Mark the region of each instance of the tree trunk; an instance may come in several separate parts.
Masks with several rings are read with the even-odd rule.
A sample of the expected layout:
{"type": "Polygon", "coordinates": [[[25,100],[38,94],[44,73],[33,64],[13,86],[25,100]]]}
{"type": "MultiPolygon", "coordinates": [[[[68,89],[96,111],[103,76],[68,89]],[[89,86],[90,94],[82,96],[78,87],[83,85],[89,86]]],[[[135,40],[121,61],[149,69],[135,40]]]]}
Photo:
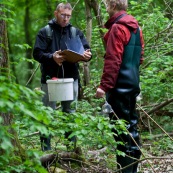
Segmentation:
{"type": "MultiPolygon", "coordinates": [[[[5,71],[7,76],[9,73],[9,63],[8,59],[9,61],[8,54],[8,41],[7,37],[6,24],[5,20],[2,20],[0,17],[0,73],[6,74],[4,73],[5,71]]],[[[4,10],[0,10],[0,15],[2,18],[6,16],[5,15],[3,11],[4,10]]],[[[2,4],[0,4],[0,9],[4,9],[4,5],[2,4]]]]}
{"type": "MultiPolygon", "coordinates": [[[[90,6],[93,10],[96,17],[99,28],[100,28],[103,28],[104,24],[101,12],[101,8],[98,1],[96,0],[90,0],[90,6]]],[[[105,48],[106,47],[103,37],[104,39],[104,31],[103,33],[102,29],[99,30],[100,34],[104,47],[105,48]]]]}
{"type": "MultiPolygon", "coordinates": [[[[9,79],[10,80],[9,70],[9,66],[8,49],[8,40],[7,33],[6,22],[1,17],[0,22],[0,50],[1,54],[0,63],[0,75],[7,76],[9,79]]],[[[19,150],[14,154],[21,156],[19,157],[23,158],[23,154],[21,153],[24,153],[21,146],[17,136],[17,134],[11,126],[12,124],[13,119],[13,115],[10,113],[6,113],[0,112],[0,117],[2,117],[3,121],[2,126],[8,126],[8,132],[11,133],[14,138],[11,141],[11,142],[15,149],[16,148],[19,150]]],[[[5,18],[6,17],[4,12],[0,10],[0,16],[5,18]]],[[[2,4],[0,4],[0,9],[4,9],[4,5],[2,4]]],[[[0,154],[1,154],[6,151],[2,151],[1,149],[0,154]]]]}
{"type": "MultiPolygon", "coordinates": [[[[92,26],[92,18],[91,9],[89,5],[88,0],[85,0],[86,13],[87,25],[87,30],[86,37],[89,44],[91,44],[91,40],[92,26]]],[[[90,80],[89,65],[91,64],[88,62],[84,62],[83,66],[84,72],[84,84],[85,86],[89,84],[90,80]]]]}
{"type": "MultiPolygon", "coordinates": [[[[32,2],[29,0],[25,0],[26,7],[25,10],[24,22],[25,38],[27,44],[32,47],[32,41],[31,37],[32,38],[30,33],[31,29],[30,14],[29,6],[30,8],[29,4],[32,2]]],[[[26,82],[29,79],[32,74],[34,67],[32,63],[28,62],[28,69],[26,77],[26,82]]],[[[26,50],[26,58],[28,59],[32,59],[32,50],[33,49],[29,48],[27,49],[26,50]]],[[[31,84],[33,79],[33,77],[30,81],[31,84]]]]}

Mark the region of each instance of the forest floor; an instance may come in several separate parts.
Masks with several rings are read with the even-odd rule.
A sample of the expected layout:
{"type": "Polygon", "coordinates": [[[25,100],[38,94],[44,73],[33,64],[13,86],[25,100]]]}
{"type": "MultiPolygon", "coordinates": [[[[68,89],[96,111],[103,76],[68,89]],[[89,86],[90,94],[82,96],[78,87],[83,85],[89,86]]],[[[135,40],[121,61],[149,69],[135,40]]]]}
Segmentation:
{"type": "MultiPolygon", "coordinates": [[[[83,153],[83,156],[84,160],[80,160],[79,158],[68,159],[68,158],[64,159],[66,156],[61,159],[60,158],[59,166],[57,166],[66,172],[57,171],[57,173],[115,173],[117,172],[116,163],[116,156],[112,153],[107,154],[106,147],[99,150],[88,151],[85,153],[83,153]]],[[[143,155],[138,166],[138,173],[173,173],[173,153],[172,149],[170,150],[173,146],[171,143],[165,143],[166,148],[161,148],[162,146],[160,144],[159,140],[155,140],[153,141],[148,141],[144,144],[142,149],[143,155]]],[[[53,170],[48,172],[53,173],[53,170]]]]}
{"type": "Polygon", "coordinates": [[[142,173],[173,173],[173,152],[172,154],[168,154],[161,157],[149,155],[148,159],[149,157],[150,159],[143,161],[139,164],[139,172],[142,173]],[[150,164],[151,166],[148,165],[150,164]]]}
{"type": "MultiPolygon", "coordinates": [[[[153,155],[148,155],[148,159],[143,161],[139,163],[138,169],[138,173],[173,173],[173,153],[171,154],[160,157],[152,156],[153,155]]],[[[109,163],[102,158],[102,160],[100,157],[100,161],[94,162],[95,161],[91,162],[87,162],[83,164],[81,162],[81,167],[75,168],[71,168],[73,167],[72,165],[74,164],[68,164],[64,162],[61,166],[67,170],[67,173],[113,173],[117,172],[115,166],[115,164],[113,169],[110,168],[110,165],[108,166],[109,163]]]]}
{"type": "MultiPolygon", "coordinates": [[[[117,167],[116,159],[115,150],[111,149],[107,150],[108,146],[106,146],[100,149],[89,149],[84,146],[77,146],[77,150],[75,152],[71,150],[67,150],[66,145],[62,144],[62,141],[57,142],[57,139],[53,139],[53,143],[52,148],[53,150],[46,152],[40,153],[43,157],[49,155],[54,154],[54,161],[49,161],[47,165],[46,163],[46,167],[49,173],[114,173],[118,172],[117,167]]],[[[152,136],[147,134],[143,135],[142,140],[142,147],[141,149],[143,154],[140,159],[138,167],[138,173],[173,173],[173,142],[171,137],[159,136],[155,135],[152,136]]],[[[40,142],[38,136],[36,135],[33,140],[39,150],[40,150],[40,142]]]]}
{"type": "MultiPolygon", "coordinates": [[[[61,161],[61,166],[60,166],[62,170],[67,170],[64,172],[62,171],[58,172],[57,170],[57,173],[113,173],[117,172],[116,168],[111,169],[109,164],[109,169],[107,165],[108,164],[106,161],[101,159],[99,162],[95,163],[90,161],[89,163],[88,161],[84,163],[81,162],[80,167],[76,167],[76,165],[74,169],[73,163],[70,160],[68,163],[63,161],[62,163],[61,161]]],[[[138,168],[138,173],[173,173],[173,154],[171,154],[166,156],[165,155],[162,159],[161,156],[158,160],[158,157],[152,156],[150,156],[150,159],[142,161],[139,165],[138,168]]],[[[50,171],[50,173],[53,173],[53,171],[50,171]]]]}
{"type": "Polygon", "coordinates": [[[168,137],[164,135],[155,135],[155,138],[153,134],[153,138],[143,140],[143,150],[146,160],[143,160],[139,165],[139,173],[173,173],[173,140],[171,136],[168,137]]]}

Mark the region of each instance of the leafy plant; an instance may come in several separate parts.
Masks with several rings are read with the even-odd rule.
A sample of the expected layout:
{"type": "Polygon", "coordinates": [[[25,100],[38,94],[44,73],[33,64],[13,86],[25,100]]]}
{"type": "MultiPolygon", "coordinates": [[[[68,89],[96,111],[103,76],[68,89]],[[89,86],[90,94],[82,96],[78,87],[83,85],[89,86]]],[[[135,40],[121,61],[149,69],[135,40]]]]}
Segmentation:
{"type": "MultiPolygon", "coordinates": [[[[30,131],[35,131],[35,130],[43,132],[46,134],[49,132],[46,126],[50,124],[52,120],[52,116],[51,115],[52,111],[50,108],[44,107],[42,103],[38,100],[43,93],[39,91],[36,92],[15,83],[11,81],[7,78],[3,76],[0,76],[0,83],[4,85],[0,87],[0,96],[1,94],[0,103],[0,107],[1,113],[5,114],[9,114],[13,115],[12,121],[8,126],[2,125],[0,126],[1,130],[1,136],[2,138],[0,142],[0,149],[4,153],[1,157],[1,170],[7,171],[18,170],[29,170],[31,163],[35,170],[43,170],[39,162],[37,160],[37,164],[29,159],[29,155],[26,154],[25,162],[23,164],[21,156],[15,156],[13,151],[18,151],[19,149],[15,148],[12,144],[12,139],[16,139],[15,133],[9,133],[9,129],[13,129],[13,130],[18,132],[19,128],[16,123],[18,121],[23,122],[23,127],[26,129],[30,129],[30,131]],[[17,163],[14,165],[12,164],[17,163]]],[[[3,123],[3,119],[1,117],[1,124],[3,123]]]]}

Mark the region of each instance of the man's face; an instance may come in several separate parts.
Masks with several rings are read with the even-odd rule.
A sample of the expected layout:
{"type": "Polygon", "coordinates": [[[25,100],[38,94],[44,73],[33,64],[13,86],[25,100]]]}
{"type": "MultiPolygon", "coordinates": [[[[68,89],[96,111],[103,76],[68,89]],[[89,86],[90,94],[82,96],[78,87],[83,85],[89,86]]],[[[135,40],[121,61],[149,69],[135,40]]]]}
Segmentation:
{"type": "Polygon", "coordinates": [[[57,9],[54,13],[57,23],[62,27],[65,27],[69,22],[71,17],[72,11],[72,10],[60,8],[57,12],[57,9]]]}
{"type": "Polygon", "coordinates": [[[115,7],[115,3],[111,2],[108,0],[106,2],[106,10],[110,17],[114,15],[115,11],[114,12],[115,7]]]}

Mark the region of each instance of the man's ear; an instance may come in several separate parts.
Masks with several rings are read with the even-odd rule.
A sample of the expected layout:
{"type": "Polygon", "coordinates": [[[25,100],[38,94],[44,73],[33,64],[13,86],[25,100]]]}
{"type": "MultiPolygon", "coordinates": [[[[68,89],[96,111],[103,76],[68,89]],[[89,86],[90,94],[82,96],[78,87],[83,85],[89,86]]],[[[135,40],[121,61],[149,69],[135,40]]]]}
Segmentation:
{"type": "Polygon", "coordinates": [[[56,9],[54,12],[55,17],[57,15],[58,11],[56,9]]]}
{"type": "Polygon", "coordinates": [[[112,9],[115,10],[116,10],[116,4],[114,3],[112,3],[112,9]]]}

